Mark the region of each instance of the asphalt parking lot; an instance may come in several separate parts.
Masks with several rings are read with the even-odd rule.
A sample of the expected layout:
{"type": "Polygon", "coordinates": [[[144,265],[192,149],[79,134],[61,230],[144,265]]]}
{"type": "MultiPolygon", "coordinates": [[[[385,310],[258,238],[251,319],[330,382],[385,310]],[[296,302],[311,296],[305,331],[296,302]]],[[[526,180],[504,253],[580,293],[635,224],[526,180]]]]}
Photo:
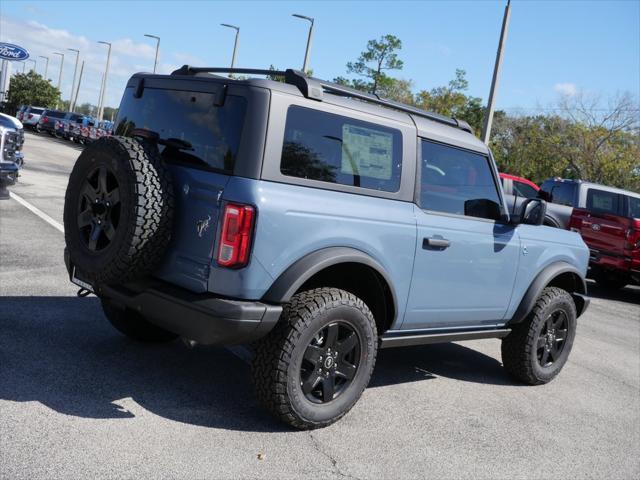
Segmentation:
{"type": "Polygon", "coordinates": [[[186,348],[180,341],[162,346],[140,346],[119,335],[105,320],[96,297],[77,298],[61,259],[65,239],[55,223],[61,223],[67,177],[81,149],[67,142],[27,133],[25,147],[26,166],[18,184],[9,190],[50,218],[48,223],[10,195],[0,193],[0,478],[90,478],[98,476],[149,478],[606,478],[639,478],[640,469],[640,289],[636,287],[609,294],[590,284],[593,300],[587,313],[581,318],[572,356],[560,376],[547,386],[527,387],[512,382],[501,367],[499,340],[489,340],[381,351],[371,384],[355,408],[338,424],[312,432],[293,432],[271,418],[256,404],[249,381],[249,367],[229,350],[210,347],[186,348]]]}

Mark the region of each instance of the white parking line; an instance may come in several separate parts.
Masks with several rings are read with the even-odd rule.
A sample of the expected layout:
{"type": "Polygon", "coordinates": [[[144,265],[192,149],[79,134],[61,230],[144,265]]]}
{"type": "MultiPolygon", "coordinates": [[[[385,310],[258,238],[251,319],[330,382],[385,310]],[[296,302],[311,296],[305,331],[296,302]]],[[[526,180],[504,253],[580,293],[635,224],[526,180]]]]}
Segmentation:
{"type": "Polygon", "coordinates": [[[9,193],[11,198],[12,198],[35,214],[42,219],[61,232],[64,233],[64,229],[63,225],[56,221],[51,217],[33,205],[28,202],[18,195],[11,191],[9,193]]]}

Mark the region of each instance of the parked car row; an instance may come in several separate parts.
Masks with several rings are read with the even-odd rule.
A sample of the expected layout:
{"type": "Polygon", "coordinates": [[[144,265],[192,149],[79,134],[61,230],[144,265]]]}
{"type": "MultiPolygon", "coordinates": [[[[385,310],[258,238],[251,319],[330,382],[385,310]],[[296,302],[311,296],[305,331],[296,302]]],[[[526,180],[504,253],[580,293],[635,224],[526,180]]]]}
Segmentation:
{"type": "Polygon", "coordinates": [[[68,112],[31,106],[23,106],[16,112],[16,118],[22,122],[24,126],[30,128],[38,133],[47,133],[58,138],[62,138],[79,143],[86,144],[104,136],[108,136],[112,135],[113,129],[113,122],[105,120],[99,121],[92,117],[72,112],[68,112]]]}
{"type": "Polygon", "coordinates": [[[501,172],[500,177],[508,202],[517,208],[527,198],[541,198],[547,201],[547,210],[544,224],[579,232],[590,250],[589,275],[600,285],[607,288],[618,289],[630,284],[640,285],[640,193],[633,192],[579,180],[552,178],[545,180],[540,187],[529,180],[501,172]]]}

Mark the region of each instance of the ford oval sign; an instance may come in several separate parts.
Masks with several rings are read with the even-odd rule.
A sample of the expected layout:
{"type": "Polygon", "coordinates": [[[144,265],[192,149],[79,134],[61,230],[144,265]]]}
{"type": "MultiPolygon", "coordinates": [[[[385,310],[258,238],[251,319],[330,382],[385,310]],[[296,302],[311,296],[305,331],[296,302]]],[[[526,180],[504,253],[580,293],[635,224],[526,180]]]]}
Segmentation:
{"type": "Polygon", "coordinates": [[[14,61],[23,61],[29,59],[29,54],[27,50],[19,46],[12,44],[0,42],[0,59],[14,61]]]}

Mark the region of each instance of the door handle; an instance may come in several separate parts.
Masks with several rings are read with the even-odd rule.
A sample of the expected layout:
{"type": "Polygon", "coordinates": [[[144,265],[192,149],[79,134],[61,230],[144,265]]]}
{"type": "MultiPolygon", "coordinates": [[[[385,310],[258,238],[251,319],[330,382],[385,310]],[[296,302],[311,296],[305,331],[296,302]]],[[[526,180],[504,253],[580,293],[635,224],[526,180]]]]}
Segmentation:
{"type": "Polygon", "coordinates": [[[450,241],[438,236],[433,237],[429,237],[423,238],[423,249],[443,250],[449,247],[451,243],[450,241]]]}

